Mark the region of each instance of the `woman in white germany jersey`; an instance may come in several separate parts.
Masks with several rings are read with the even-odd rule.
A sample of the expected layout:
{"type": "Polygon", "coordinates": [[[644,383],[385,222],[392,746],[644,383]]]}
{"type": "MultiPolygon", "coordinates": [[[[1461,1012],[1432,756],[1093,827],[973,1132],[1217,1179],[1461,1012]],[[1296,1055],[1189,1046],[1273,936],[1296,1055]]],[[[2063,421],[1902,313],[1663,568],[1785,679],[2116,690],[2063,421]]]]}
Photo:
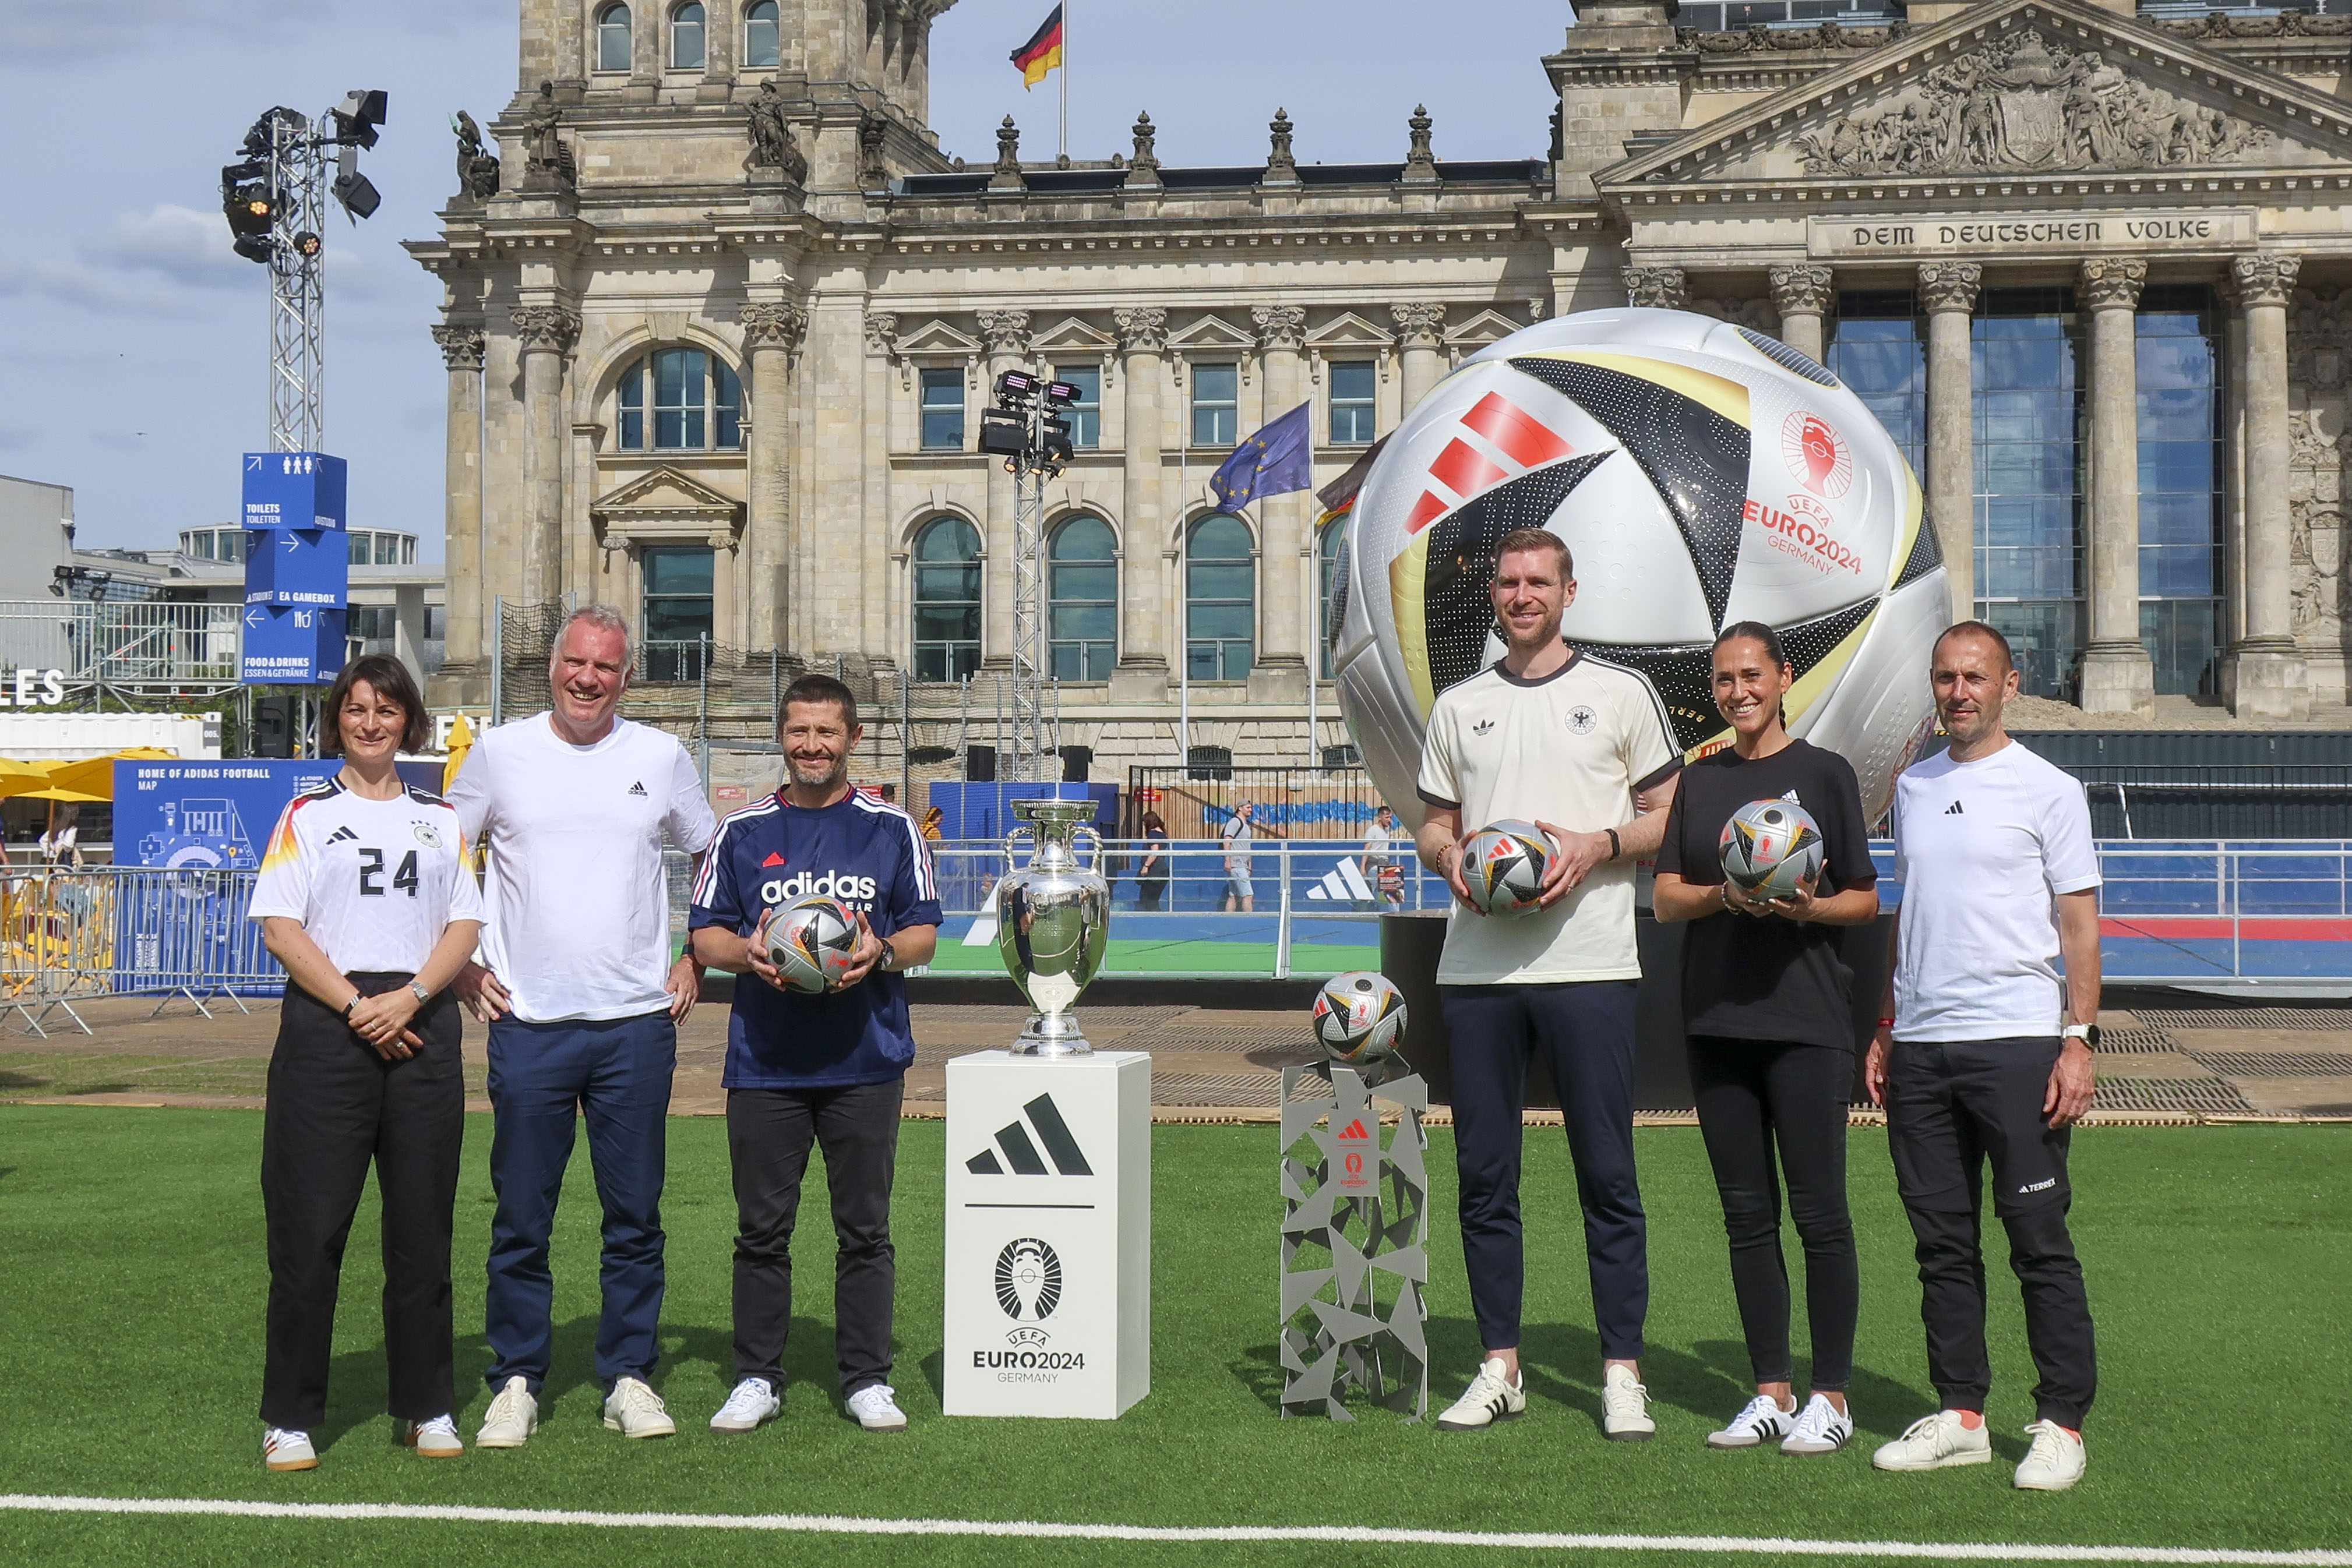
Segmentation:
{"type": "Polygon", "coordinates": [[[265,1465],[273,1471],[316,1468],[310,1433],[323,1421],[341,1252],[373,1160],[383,1201],[383,1307],[390,1406],[399,1440],[425,1457],[453,1458],[464,1451],[455,1427],[450,1249],[464,1113],[459,1006],[446,987],[473,952],[483,913],[479,889],[465,865],[456,811],[437,796],[403,784],[394,767],[398,750],[420,748],[430,723],[414,681],[397,659],[373,654],[347,664],[322,708],[321,752],[344,758],[338,775],[295,798],[272,832],[249,912],[289,977],[268,1081],[261,1171],[270,1273],[262,1401],[265,1465]]]}

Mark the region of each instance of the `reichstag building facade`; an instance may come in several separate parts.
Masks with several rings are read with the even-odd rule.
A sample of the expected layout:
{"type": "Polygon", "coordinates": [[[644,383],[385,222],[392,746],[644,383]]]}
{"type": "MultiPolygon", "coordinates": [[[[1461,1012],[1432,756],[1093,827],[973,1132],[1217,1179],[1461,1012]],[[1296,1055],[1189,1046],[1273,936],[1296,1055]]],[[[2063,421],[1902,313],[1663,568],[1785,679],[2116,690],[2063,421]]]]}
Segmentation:
{"type": "Polygon", "coordinates": [[[413,253],[446,285],[439,341],[448,367],[448,703],[484,699],[492,607],[596,598],[639,614],[650,675],[684,676],[707,636],[719,658],[849,665],[938,689],[1008,666],[1013,639],[1014,490],[973,436],[999,372],[1044,370],[1079,387],[1076,457],[1047,491],[1047,630],[1064,743],[1091,747],[1097,778],[1177,758],[1180,699],[1193,742],[1247,763],[1303,763],[1348,739],[1318,662],[1315,599],[1334,544],[1309,494],[1219,514],[1204,482],[1241,434],[1311,398],[1318,483],[1338,476],[1465,354],[1546,315],[1632,303],[1697,309],[1773,333],[1826,363],[1870,401],[1917,467],[1958,595],[2019,639],[2029,690],[2102,713],[2174,716],[2202,695],[2247,718],[2302,723],[2347,701],[2341,472],[2352,315],[2352,16],[2059,0],[1916,4],[1815,22],[1822,1],[1588,4],[1540,62],[1561,99],[1544,159],[1460,162],[1421,114],[1360,162],[1301,160],[1278,118],[1260,165],[1186,167],[1139,117],[1130,148],[1103,161],[1027,158],[1009,120],[993,149],[954,158],[926,126],[929,26],[950,0],[523,0],[518,96],[459,156],[460,191],[413,253]]]}

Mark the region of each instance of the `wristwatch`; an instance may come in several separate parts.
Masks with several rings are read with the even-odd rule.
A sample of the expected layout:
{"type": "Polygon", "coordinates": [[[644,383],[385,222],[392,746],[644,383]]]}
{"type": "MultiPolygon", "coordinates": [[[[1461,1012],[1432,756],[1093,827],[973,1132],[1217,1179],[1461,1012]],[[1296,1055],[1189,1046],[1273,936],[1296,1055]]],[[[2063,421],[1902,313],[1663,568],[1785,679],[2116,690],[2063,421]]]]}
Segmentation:
{"type": "Polygon", "coordinates": [[[897,956],[894,946],[888,938],[878,938],[881,950],[881,955],[877,967],[884,972],[894,972],[897,966],[897,956]]]}
{"type": "Polygon", "coordinates": [[[2097,1050],[2103,1034],[2097,1023],[2068,1024],[2062,1031],[2062,1040],[2083,1040],[2090,1050],[2097,1050]]]}
{"type": "Polygon", "coordinates": [[[434,994],[412,978],[407,987],[416,998],[420,1005],[429,1004],[434,994]]]}

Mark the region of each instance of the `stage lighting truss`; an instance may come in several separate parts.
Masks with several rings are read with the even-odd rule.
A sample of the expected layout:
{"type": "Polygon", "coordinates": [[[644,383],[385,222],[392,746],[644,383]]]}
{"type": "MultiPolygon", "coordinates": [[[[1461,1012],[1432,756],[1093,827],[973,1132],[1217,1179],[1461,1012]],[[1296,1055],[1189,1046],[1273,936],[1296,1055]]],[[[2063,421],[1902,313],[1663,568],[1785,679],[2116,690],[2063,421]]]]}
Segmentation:
{"type": "Polygon", "coordinates": [[[322,439],[323,319],[323,215],[329,193],[354,223],[378,211],[382,194],[358,169],[357,152],[376,143],[387,110],[387,95],[382,89],[355,89],[315,120],[281,106],[269,110],[248,129],[240,148],[241,159],[221,171],[222,201],[235,254],[269,268],[271,297],[270,441],[273,451],[317,450],[322,439]]]}
{"type": "Polygon", "coordinates": [[[1080,397],[1077,387],[1013,369],[1000,373],[994,384],[995,406],[982,412],[977,449],[1001,457],[1015,482],[1015,507],[1012,732],[1000,764],[1000,778],[1019,782],[1048,782],[1047,758],[1058,758],[1058,737],[1048,733],[1044,688],[1043,531],[1045,482],[1058,476],[1076,455],[1072,425],[1059,412],[1080,397]]]}

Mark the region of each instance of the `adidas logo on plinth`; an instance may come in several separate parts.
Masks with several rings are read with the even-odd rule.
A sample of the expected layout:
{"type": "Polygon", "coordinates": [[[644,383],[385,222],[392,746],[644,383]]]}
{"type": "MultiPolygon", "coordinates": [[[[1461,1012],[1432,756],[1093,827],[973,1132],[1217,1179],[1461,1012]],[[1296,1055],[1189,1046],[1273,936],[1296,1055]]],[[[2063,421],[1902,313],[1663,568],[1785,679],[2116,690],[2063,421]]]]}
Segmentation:
{"type": "Polygon", "coordinates": [[[1009,1124],[995,1134],[993,1145],[967,1159],[967,1169],[976,1175],[987,1176],[1011,1174],[1036,1176],[1091,1176],[1094,1173],[1049,1093],[1024,1104],[1024,1119],[1009,1124]],[[1045,1158],[1052,1159],[1053,1170],[1049,1172],[1045,1158]],[[1045,1156],[1041,1158],[1038,1145],[1043,1144],[1045,1156]]]}
{"type": "Polygon", "coordinates": [[[1340,860],[1336,869],[1308,889],[1306,895],[1309,900],[1353,902],[1372,900],[1373,894],[1362,874],[1359,862],[1353,858],[1340,860]]]}

